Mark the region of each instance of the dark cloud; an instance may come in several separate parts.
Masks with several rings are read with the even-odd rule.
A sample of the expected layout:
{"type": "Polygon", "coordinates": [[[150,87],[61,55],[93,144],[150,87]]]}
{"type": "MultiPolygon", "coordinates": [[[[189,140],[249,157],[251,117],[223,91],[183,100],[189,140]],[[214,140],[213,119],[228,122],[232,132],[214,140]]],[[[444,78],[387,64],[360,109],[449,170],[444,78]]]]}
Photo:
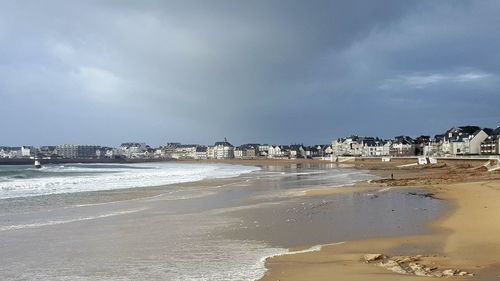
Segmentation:
{"type": "Polygon", "coordinates": [[[129,140],[143,140],[155,144],[174,141],[210,143],[225,136],[236,142],[328,142],[331,138],[351,133],[381,135],[435,133],[450,126],[470,123],[495,127],[500,119],[499,107],[500,65],[498,28],[500,20],[495,13],[500,5],[493,1],[429,1],[83,1],[70,3],[66,1],[5,1],[0,4],[0,119],[8,120],[10,132],[0,139],[3,144],[29,143],[36,144],[71,142],[113,144],[129,140]]]}

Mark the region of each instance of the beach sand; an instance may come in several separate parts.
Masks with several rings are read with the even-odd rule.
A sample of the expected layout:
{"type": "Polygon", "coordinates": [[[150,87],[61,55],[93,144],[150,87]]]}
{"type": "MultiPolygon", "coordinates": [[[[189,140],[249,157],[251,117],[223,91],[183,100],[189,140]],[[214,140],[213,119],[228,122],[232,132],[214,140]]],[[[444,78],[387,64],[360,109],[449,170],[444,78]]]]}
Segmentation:
{"type": "Polygon", "coordinates": [[[261,280],[378,280],[433,280],[437,278],[395,273],[377,265],[378,262],[366,263],[363,258],[365,254],[380,253],[389,256],[409,256],[422,255],[417,263],[436,268],[434,272],[450,269],[456,269],[474,274],[474,277],[452,277],[473,280],[500,280],[500,212],[500,172],[488,172],[480,166],[486,161],[448,161],[430,168],[413,167],[397,168],[401,163],[380,164],[374,161],[355,162],[356,167],[369,170],[383,179],[369,183],[361,183],[355,186],[339,189],[314,189],[307,192],[308,196],[321,196],[343,192],[353,192],[360,189],[401,188],[405,186],[415,186],[424,187],[433,196],[447,201],[451,206],[450,211],[440,219],[431,223],[432,233],[425,235],[372,239],[360,241],[348,241],[344,243],[322,247],[321,251],[273,257],[267,260],[266,265],[269,270],[261,280]],[[395,179],[389,179],[392,173],[395,179]]]}

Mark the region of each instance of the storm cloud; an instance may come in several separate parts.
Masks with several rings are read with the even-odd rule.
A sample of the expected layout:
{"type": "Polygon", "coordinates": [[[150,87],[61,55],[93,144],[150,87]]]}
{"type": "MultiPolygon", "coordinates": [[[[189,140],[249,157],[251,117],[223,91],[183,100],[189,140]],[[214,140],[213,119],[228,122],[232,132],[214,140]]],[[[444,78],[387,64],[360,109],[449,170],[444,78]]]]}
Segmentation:
{"type": "Polygon", "coordinates": [[[29,144],[91,143],[113,145],[128,141],[144,141],[156,145],[172,141],[208,144],[226,137],[235,144],[247,142],[292,143],[326,143],[335,137],[351,134],[391,137],[397,134],[434,134],[452,126],[469,124],[494,127],[500,122],[500,1],[187,1],[0,1],[0,117],[4,126],[0,139],[0,145],[29,144]]]}

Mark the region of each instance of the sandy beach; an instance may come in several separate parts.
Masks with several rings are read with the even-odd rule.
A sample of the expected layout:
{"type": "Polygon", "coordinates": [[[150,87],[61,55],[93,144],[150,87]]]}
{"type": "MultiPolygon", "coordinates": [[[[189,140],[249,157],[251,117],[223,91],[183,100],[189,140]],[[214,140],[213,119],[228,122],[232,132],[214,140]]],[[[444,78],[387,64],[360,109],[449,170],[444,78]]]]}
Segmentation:
{"type": "Polygon", "coordinates": [[[451,206],[450,210],[439,219],[430,224],[431,234],[351,241],[339,244],[322,246],[321,251],[273,257],[267,260],[266,265],[269,270],[261,280],[404,280],[435,280],[437,276],[450,274],[455,278],[475,280],[495,280],[500,278],[500,226],[499,222],[500,206],[500,171],[488,172],[482,166],[485,161],[444,161],[432,167],[399,167],[407,161],[384,163],[378,163],[373,160],[352,162],[356,167],[368,170],[382,179],[343,189],[314,189],[307,192],[307,196],[322,196],[365,189],[421,187],[428,191],[427,195],[444,200],[451,206]],[[388,264],[395,264],[391,260],[396,262],[397,267],[404,269],[400,274],[386,268],[388,264]],[[365,254],[382,254],[376,260],[369,262],[365,260],[365,254]],[[408,265],[415,266],[425,270],[412,270],[408,265]]]}

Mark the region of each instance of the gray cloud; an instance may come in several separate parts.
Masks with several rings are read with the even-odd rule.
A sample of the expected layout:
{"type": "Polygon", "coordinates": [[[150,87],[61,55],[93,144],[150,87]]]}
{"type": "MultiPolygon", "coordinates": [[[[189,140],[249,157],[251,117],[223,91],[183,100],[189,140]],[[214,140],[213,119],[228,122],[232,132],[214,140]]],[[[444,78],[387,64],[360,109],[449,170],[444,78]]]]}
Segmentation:
{"type": "Polygon", "coordinates": [[[414,73],[406,75],[400,75],[395,78],[385,80],[380,86],[380,89],[385,90],[410,88],[419,89],[423,89],[445,83],[455,84],[468,83],[480,83],[476,87],[491,81],[496,84],[498,78],[493,76],[492,74],[486,73],[479,71],[470,70],[468,71],[450,73],[414,73]]]}
{"type": "Polygon", "coordinates": [[[225,136],[237,143],[247,141],[270,142],[328,142],[331,138],[351,133],[383,135],[433,133],[450,126],[471,123],[495,127],[499,120],[499,39],[496,28],[500,23],[496,13],[498,2],[348,1],[94,1],[69,2],[65,1],[21,2],[4,1],[0,5],[0,118],[8,121],[12,132],[0,138],[3,144],[76,142],[114,144],[129,140],[142,140],[157,144],[175,140],[208,143],[225,136]]]}

